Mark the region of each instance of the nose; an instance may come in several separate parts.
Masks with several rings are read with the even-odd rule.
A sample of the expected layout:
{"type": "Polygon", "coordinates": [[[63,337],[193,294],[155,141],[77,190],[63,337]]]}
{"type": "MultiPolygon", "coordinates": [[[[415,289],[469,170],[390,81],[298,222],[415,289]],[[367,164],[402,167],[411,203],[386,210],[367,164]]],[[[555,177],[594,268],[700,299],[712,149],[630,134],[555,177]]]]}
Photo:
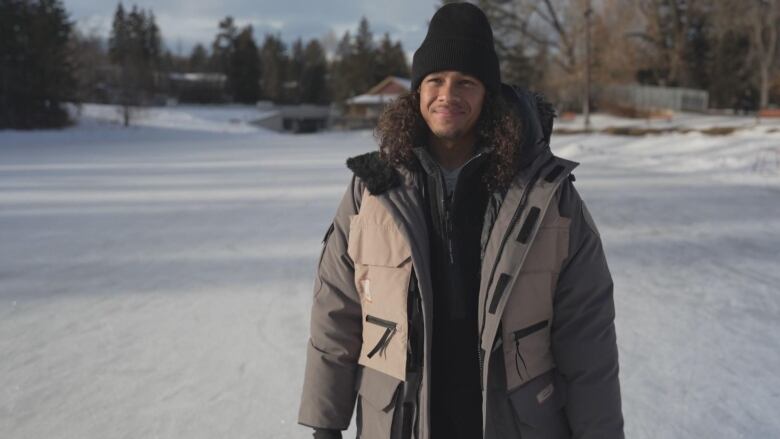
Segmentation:
{"type": "Polygon", "coordinates": [[[447,80],[442,85],[439,91],[438,100],[442,102],[457,102],[460,98],[458,94],[454,85],[453,81],[447,80]]]}

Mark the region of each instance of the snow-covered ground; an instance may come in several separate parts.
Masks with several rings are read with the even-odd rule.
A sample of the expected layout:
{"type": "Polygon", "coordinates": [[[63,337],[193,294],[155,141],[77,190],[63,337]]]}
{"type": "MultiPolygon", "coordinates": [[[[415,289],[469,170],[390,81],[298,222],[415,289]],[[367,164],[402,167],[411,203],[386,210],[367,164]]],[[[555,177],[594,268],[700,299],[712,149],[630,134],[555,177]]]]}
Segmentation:
{"type": "MultiPolygon", "coordinates": [[[[272,110],[260,110],[255,107],[246,105],[181,105],[173,107],[151,107],[131,110],[132,124],[137,127],[204,132],[239,133],[256,133],[264,130],[250,123],[276,112],[272,110]]],[[[82,127],[106,126],[119,124],[123,121],[122,114],[116,106],[95,104],[86,104],[79,108],[72,108],[71,112],[80,117],[82,127]]]]}
{"type": "MultiPolygon", "coordinates": [[[[727,111],[716,114],[709,114],[682,112],[670,112],[667,117],[641,118],[625,118],[602,113],[591,114],[591,127],[595,130],[618,127],[636,127],[652,129],[667,129],[676,128],[697,130],[726,127],[744,129],[751,129],[762,132],[780,129],[780,119],[774,118],[762,118],[758,119],[754,116],[736,116],[727,111]]],[[[582,115],[577,115],[573,118],[566,120],[561,119],[556,122],[556,127],[562,129],[582,129],[584,122],[582,115]]]]}
{"type": "MultiPolygon", "coordinates": [[[[370,132],[293,136],[270,133],[245,125],[257,111],[249,108],[194,108],[159,110],[138,128],[124,129],[107,123],[114,109],[87,106],[82,125],[62,132],[0,132],[0,439],[57,438],[306,438],[311,433],[295,424],[304,360],[313,273],[322,238],[350,176],[343,164],[345,157],[375,148],[370,132]]],[[[599,225],[615,281],[624,409],[627,438],[780,438],[780,336],[780,134],[749,118],[729,117],[713,124],[741,124],[746,128],[726,137],[695,133],[634,137],[595,135],[556,135],[552,147],[558,154],[581,162],[576,183],[599,225]]]]}

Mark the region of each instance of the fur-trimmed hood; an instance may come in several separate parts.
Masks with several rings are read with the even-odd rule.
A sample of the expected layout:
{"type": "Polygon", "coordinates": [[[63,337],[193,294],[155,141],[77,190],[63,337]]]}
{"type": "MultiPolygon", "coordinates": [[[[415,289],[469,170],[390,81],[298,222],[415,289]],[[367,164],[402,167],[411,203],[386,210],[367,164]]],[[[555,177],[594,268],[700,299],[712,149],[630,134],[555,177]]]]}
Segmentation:
{"type": "MultiPolygon", "coordinates": [[[[518,171],[528,166],[541,154],[548,150],[553,127],[553,122],[556,115],[553,105],[540,94],[518,87],[502,84],[501,92],[504,98],[520,118],[523,131],[521,138],[523,139],[519,147],[521,151],[518,171]]],[[[377,195],[401,184],[402,179],[398,170],[382,159],[378,150],[349,158],[346,163],[348,168],[363,181],[371,194],[377,195]]]]}

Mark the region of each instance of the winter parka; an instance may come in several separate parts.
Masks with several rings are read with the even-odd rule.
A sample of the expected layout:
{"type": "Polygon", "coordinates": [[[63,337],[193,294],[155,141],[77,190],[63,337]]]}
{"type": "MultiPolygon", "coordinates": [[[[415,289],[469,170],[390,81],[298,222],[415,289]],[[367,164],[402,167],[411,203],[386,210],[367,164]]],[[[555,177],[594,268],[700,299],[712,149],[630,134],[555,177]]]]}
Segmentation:
{"type": "MultiPolygon", "coordinates": [[[[572,183],[576,163],[553,156],[549,148],[553,112],[549,104],[530,92],[503,86],[504,96],[514,107],[523,125],[522,162],[508,190],[495,196],[485,215],[478,299],[479,362],[481,371],[483,439],[623,439],[623,423],[618,376],[618,357],[614,324],[613,285],[597,228],[572,183]]],[[[430,364],[433,321],[429,239],[424,208],[415,173],[404,167],[390,167],[375,152],[350,159],[347,164],[355,173],[325,237],[315,282],[310,335],[299,423],[310,427],[342,430],[348,427],[357,402],[356,420],[359,439],[432,439],[430,433],[430,364]]]]}

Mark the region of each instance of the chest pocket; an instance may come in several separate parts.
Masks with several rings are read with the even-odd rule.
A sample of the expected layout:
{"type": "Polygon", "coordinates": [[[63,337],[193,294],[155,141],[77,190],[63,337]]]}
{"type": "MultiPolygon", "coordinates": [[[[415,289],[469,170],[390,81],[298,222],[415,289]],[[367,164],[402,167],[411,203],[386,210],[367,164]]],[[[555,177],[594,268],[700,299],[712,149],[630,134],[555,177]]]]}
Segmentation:
{"type": "Polygon", "coordinates": [[[570,219],[560,216],[557,207],[558,201],[556,196],[545,215],[516,281],[512,288],[502,318],[502,335],[507,387],[510,391],[526,383],[553,368],[554,364],[551,349],[551,333],[554,293],[559,272],[568,253],[569,231],[570,219]]]}
{"type": "Polygon", "coordinates": [[[361,301],[362,311],[362,347],[358,363],[401,380],[405,380],[408,338],[407,300],[412,268],[411,251],[408,242],[384,208],[373,196],[364,196],[360,213],[351,218],[348,246],[348,253],[355,266],[355,284],[361,301]]]}

